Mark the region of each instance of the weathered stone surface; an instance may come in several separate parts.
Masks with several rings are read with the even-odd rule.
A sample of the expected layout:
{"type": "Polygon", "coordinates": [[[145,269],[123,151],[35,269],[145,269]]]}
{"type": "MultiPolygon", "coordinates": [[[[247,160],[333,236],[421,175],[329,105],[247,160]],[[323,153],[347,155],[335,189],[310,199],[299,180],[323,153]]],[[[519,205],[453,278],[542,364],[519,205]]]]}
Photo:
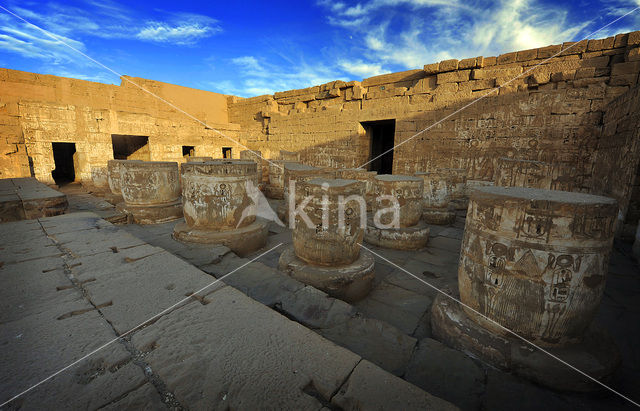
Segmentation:
{"type": "Polygon", "coordinates": [[[118,210],[130,216],[133,221],[140,224],[158,224],[177,219],[182,217],[182,207],[180,199],[181,193],[178,164],[174,162],[119,161],[120,187],[124,202],[118,205],[118,210]]]}
{"type": "Polygon", "coordinates": [[[160,224],[178,219],[183,216],[183,207],[181,201],[178,200],[172,203],[164,204],[157,204],[140,206],[138,205],[131,205],[124,203],[119,203],[116,207],[117,211],[127,216],[128,221],[139,224],[160,224]]]}
{"type": "Polygon", "coordinates": [[[270,160],[269,164],[268,179],[268,184],[266,188],[266,194],[269,198],[278,199],[284,199],[284,168],[286,163],[292,162],[293,161],[277,160],[270,160]]]}
{"type": "Polygon", "coordinates": [[[333,180],[317,178],[299,184],[296,188],[296,204],[300,204],[303,214],[309,217],[309,222],[304,219],[302,214],[297,214],[295,220],[293,228],[293,246],[297,257],[310,264],[324,266],[338,266],[350,264],[359,257],[366,219],[365,184],[355,180],[333,180]]]}
{"type": "Polygon", "coordinates": [[[153,205],[170,204],[179,200],[181,193],[178,164],[174,162],[144,161],[121,161],[120,164],[121,189],[124,200],[127,205],[141,206],[153,205]]]}
{"type": "Polygon", "coordinates": [[[425,222],[429,224],[440,225],[449,225],[453,224],[456,220],[456,214],[455,210],[448,209],[428,208],[424,208],[422,217],[425,222]]]}
{"type": "MultiPolygon", "coordinates": [[[[286,210],[288,210],[289,202],[289,191],[295,187],[296,187],[296,192],[303,188],[303,183],[315,178],[333,178],[332,173],[326,170],[304,164],[290,162],[286,162],[282,165],[284,169],[283,174],[283,182],[284,186],[283,190],[284,194],[284,200],[283,204],[286,210]]],[[[296,199],[294,196],[293,198],[294,202],[296,199]]]]}
{"type": "Polygon", "coordinates": [[[425,409],[454,410],[458,408],[446,401],[426,393],[399,378],[391,376],[372,363],[362,359],[344,385],[333,398],[331,402],[345,410],[386,409],[394,409],[400,406],[404,409],[425,409]]]}
{"type": "Polygon", "coordinates": [[[248,183],[254,180],[257,172],[257,164],[252,161],[229,161],[223,160],[198,163],[187,163],[182,166],[182,188],[185,221],[188,226],[197,229],[222,230],[233,230],[250,224],[255,221],[255,215],[247,212],[252,204],[248,191],[248,183]]]}
{"type": "MultiPolygon", "coordinates": [[[[600,386],[560,362],[556,359],[509,333],[502,335],[490,331],[488,327],[489,321],[485,320],[481,325],[476,319],[472,320],[466,313],[467,309],[448,297],[440,295],[435,299],[432,309],[431,325],[434,338],[453,348],[469,353],[496,367],[513,372],[518,375],[557,390],[578,391],[589,391],[600,390],[600,386]]],[[[594,327],[585,331],[582,341],[562,346],[544,347],[546,351],[563,360],[595,379],[607,381],[619,365],[620,357],[614,342],[604,330],[594,327]]],[[[493,323],[492,328],[497,328],[497,324],[493,323]]]]}
{"type": "Polygon", "coordinates": [[[63,214],[68,208],[68,203],[66,195],[62,193],[44,185],[33,178],[12,178],[10,179],[0,179],[0,222],[18,221],[25,219],[32,219],[63,214]]]}
{"type": "Polygon", "coordinates": [[[187,163],[196,162],[201,162],[212,161],[213,159],[213,157],[205,156],[191,156],[187,158],[187,163]]]}
{"type": "Polygon", "coordinates": [[[367,211],[372,211],[372,204],[375,198],[374,181],[375,176],[377,175],[377,171],[370,171],[360,168],[358,169],[352,168],[350,169],[342,169],[338,170],[336,178],[356,180],[361,181],[365,183],[365,193],[367,205],[367,211]]]}
{"type": "Polygon", "coordinates": [[[108,172],[107,167],[99,167],[93,166],[95,167],[91,167],[91,182],[93,187],[98,190],[103,191],[110,190],[108,179],[108,172]]]}
{"type": "MultiPolygon", "coordinates": [[[[371,318],[382,320],[396,327],[408,335],[412,335],[424,313],[429,310],[432,303],[432,298],[394,285],[385,280],[378,283],[366,299],[354,304],[360,312],[371,318]]],[[[404,275],[413,280],[414,285],[417,281],[405,273],[404,275]]]]}
{"type": "Polygon", "coordinates": [[[314,396],[307,393],[309,389],[327,401],[341,385],[359,360],[358,356],[323,339],[313,332],[279,315],[231,288],[226,287],[210,295],[214,302],[206,305],[194,303],[163,317],[152,326],[137,332],[133,337],[133,342],[138,349],[150,352],[145,356],[153,370],[164,380],[168,388],[182,404],[189,404],[190,408],[259,408],[267,403],[277,408],[298,409],[320,408],[322,404],[314,396]]]}
{"type": "Polygon", "coordinates": [[[240,256],[248,255],[265,246],[268,234],[268,222],[261,218],[256,218],[254,222],[248,225],[245,225],[237,229],[219,230],[192,228],[184,222],[177,223],[173,231],[173,237],[178,240],[191,243],[210,244],[223,245],[228,247],[240,256]]]}
{"type": "Polygon", "coordinates": [[[430,229],[424,222],[420,221],[413,226],[397,228],[386,228],[382,229],[375,226],[373,219],[370,215],[364,235],[364,239],[367,243],[381,247],[402,250],[415,250],[423,248],[427,245],[430,229]]]}
{"type": "Polygon", "coordinates": [[[300,160],[300,153],[283,150],[280,150],[279,154],[278,159],[287,162],[299,162],[300,160]]]}
{"type": "Polygon", "coordinates": [[[420,340],[408,367],[405,376],[406,380],[428,392],[452,403],[464,410],[479,409],[484,389],[485,372],[476,362],[462,352],[450,348],[437,341],[430,338],[420,340]]]}
{"type": "Polygon", "coordinates": [[[350,263],[336,266],[321,266],[309,264],[298,258],[292,246],[283,251],[279,260],[279,269],[298,281],[315,287],[334,297],[350,302],[360,300],[369,293],[374,276],[374,258],[372,254],[364,250],[360,251],[358,258],[350,263]]]}
{"type": "Polygon", "coordinates": [[[428,224],[451,224],[455,219],[454,209],[459,208],[463,209],[467,207],[464,200],[466,188],[466,175],[467,173],[465,169],[439,169],[431,172],[417,172],[415,176],[422,178],[424,182],[423,201],[423,217],[428,224]]]}
{"type": "Polygon", "coordinates": [[[476,190],[471,200],[467,218],[458,278],[462,301],[492,319],[523,336],[547,344],[556,344],[579,339],[591,322],[600,301],[604,287],[617,209],[615,199],[575,193],[522,188],[493,187],[476,190]]]}
{"type": "Polygon", "coordinates": [[[128,162],[140,162],[140,160],[109,160],[107,164],[107,180],[109,188],[114,195],[122,195],[121,184],[121,164],[128,162]]]}
{"type": "MultiPolygon", "coordinates": [[[[381,200],[379,196],[395,196],[399,205],[399,223],[400,227],[410,227],[416,225],[420,220],[422,213],[422,200],[424,183],[422,179],[417,177],[401,175],[379,175],[374,178],[374,186],[376,201],[373,205],[373,210],[374,214],[383,209],[391,206],[389,200],[381,200]]],[[[390,224],[392,217],[391,213],[386,213],[381,216],[380,221],[384,224],[390,224]]]]}
{"type": "Polygon", "coordinates": [[[262,155],[261,151],[255,150],[244,150],[240,152],[240,160],[246,160],[255,162],[257,166],[257,175],[256,179],[258,184],[262,184],[264,176],[268,175],[268,163],[262,155]]]}

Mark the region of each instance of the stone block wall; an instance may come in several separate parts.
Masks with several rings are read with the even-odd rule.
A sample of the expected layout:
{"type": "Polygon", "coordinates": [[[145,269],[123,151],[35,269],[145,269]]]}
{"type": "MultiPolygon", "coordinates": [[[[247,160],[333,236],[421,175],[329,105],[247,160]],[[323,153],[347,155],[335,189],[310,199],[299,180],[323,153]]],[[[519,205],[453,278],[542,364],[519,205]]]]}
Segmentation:
{"type": "Polygon", "coordinates": [[[195,156],[222,157],[222,147],[231,147],[235,159],[244,148],[224,137],[229,137],[271,159],[282,150],[299,151],[303,162],[320,167],[358,167],[370,159],[371,139],[366,130],[367,121],[395,120],[393,172],[397,174],[445,168],[465,168],[469,179],[492,181],[499,157],[548,162],[555,171],[553,186],[567,190],[605,193],[625,201],[624,209],[637,216],[638,204],[627,199],[640,196],[631,186],[638,164],[621,160],[620,150],[637,150],[630,130],[621,130],[630,113],[621,114],[622,101],[635,102],[631,89],[637,85],[640,71],[640,31],[612,37],[513,52],[494,57],[478,57],[427,64],[423,68],[347,82],[339,80],[317,86],[249,98],[222,95],[139,78],[125,77],[120,86],[0,69],[0,166],[0,177],[34,175],[43,182],[50,182],[54,165],[51,142],[76,142],[76,175],[79,180],[89,180],[93,167],[103,167],[112,156],[111,134],[148,136],[150,160],[184,161],[181,146],[195,146],[195,156]],[[611,179],[611,160],[625,180],[604,184],[611,179]]]}
{"type": "Polygon", "coordinates": [[[634,227],[638,224],[640,205],[640,180],[638,176],[640,169],[640,87],[635,87],[609,104],[604,115],[602,133],[601,137],[598,141],[597,154],[593,168],[594,191],[599,194],[607,195],[618,200],[621,211],[619,220],[634,227]]]}
{"type": "MultiPolygon", "coordinates": [[[[507,157],[548,162],[561,171],[553,185],[571,191],[598,192],[599,188],[592,176],[605,163],[596,161],[602,131],[604,114],[611,102],[637,85],[640,71],[640,31],[603,39],[588,40],[508,53],[495,57],[478,57],[461,60],[448,60],[426,65],[422,69],[383,75],[352,82],[336,81],[318,86],[244,99],[229,97],[229,120],[241,126],[252,147],[267,153],[283,149],[301,151],[303,162],[317,166],[358,167],[370,159],[370,141],[361,122],[396,119],[394,144],[401,144],[394,151],[393,173],[410,173],[438,168],[466,168],[469,179],[493,181],[497,158],[507,157]]],[[[618,164],[629,175],[632,164],[618,164]]]]}
{"type": "Polygon", "coordinates": [[[150,92],[144,91],[124,79],[119,86],[5,69],[0,69],[0,147],[4,150],[0,158],[0,178],[35,175],[41,182],[52,183],[51,171],[55,168],[51,142],[68,142],[76,144],[75,165],[76,180],[87,181],[91,179],[91,167],[105,167],[108,160],[113,158],[111,134],[147,136],[149,140],[147,159],[183,162],[182,145],[195,146],[195,155],[222,158],[222,147],[231,147],[236,158],[243,147],[230,141],[220,133],[238,139],[240,126],[228,123],[227,96],[138,78],[128,78],[150,92]],[[151,93],[174,104],[177,109],[161,101],[151,93]],[[202,122],[195,120],[182,112],[186,112],[202,122]]]}

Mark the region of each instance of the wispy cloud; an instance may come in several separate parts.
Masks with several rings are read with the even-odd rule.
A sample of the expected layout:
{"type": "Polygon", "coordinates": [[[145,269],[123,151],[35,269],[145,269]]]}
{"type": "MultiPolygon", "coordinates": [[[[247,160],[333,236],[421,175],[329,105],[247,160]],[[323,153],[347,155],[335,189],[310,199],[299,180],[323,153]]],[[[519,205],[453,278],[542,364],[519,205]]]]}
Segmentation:
{"type": "MultiPolygon", "coordinates": [[[[193,45],[199,40],[214,35],[222,30],[217,20],[199,14],[160,12],[161,19],[150,20],[145,16],[138,16],[132,11],[114,2],[89,0],[87,9],[53,2],[27,8],[30,3],[9,7],[14,13],[54,34],[66,43],[80,50],[84,50],[84,45],[90,38],[127,39],[178,45],[193,45]]],[[[69,60],[72,56],[69,50],[64,47],[61,42],[56,42],[39,30],[6,13],[0,13],[0,48],[31,58],[38,58],[50,63],[58,63],[69,60]]]]}
{"type": "Polygon", "coordinates": [[[169,22],[157,21],[147,22],[145,26],[139,30],[135,37],[142,40],[181,45],[193,45],[199,40],[213,35],[222,31],[218,21],[209,17],[200,15],[179,13],[173,16],[169,22]]]}
{"type": "MultiPolygon", "coordinates": [[[[327,22],[353,37],[352,48],[344,51],[351,54],[355,50],[360,50],[359,59],[362,64],[383,67],[392,71],[405,69],[418,68],[425,64],[451,58],[461,58],[479,55],[491,56],[506,52],[560,43],[571,39],[582,33],[593,24],[594,20],[580,21],[571,18],[568,5],[543,3],[537,0],[502,0],[498,2],[481,1],[433,0],[370,0],[351,5],[337,5],[326,0],[320,0],[319,5],[327,11],[327,22]]],[[[627,12],[639,0],[615,2],[627,12]]],[[[355,64],[353,70],[345,69],[354,74],[361,74],[355,64]]]]}
{"type": "Polygon", "coordinates": [[[289,59],[282,64],[270,62],[258,56],[238,56],[229,61],[238,69],[233,72],[238,73],[233,81],[210,82],[206,85],[214,91],[241,96],[253,96],[265,94],[272,94],[277,91],[302,88],[324,83],[337,79],[339,72],[335,68],[324,65],[306,63],[305,59],[293,60],[289,59]]]}

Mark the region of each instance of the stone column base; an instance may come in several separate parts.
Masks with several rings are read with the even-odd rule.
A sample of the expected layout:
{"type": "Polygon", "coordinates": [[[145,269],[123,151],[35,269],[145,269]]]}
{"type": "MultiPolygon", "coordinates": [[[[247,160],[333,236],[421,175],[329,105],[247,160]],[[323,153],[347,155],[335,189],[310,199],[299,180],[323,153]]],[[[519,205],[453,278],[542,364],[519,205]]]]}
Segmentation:
{"type": "Polygon", "coordinates": [[[279,203],[276,210],[277,215],[280,220],[286,224],[288,224],[288,217],[289,215],[288,208],[287,204],[283,201],[281,202],[279,202],[279,203]]]}
{"type": "Polygon", "coordinates": [[[173,233],[173,238],[180,241],[188,243],[213,244],[223,245],[229,247],[233,252],[242,257],[262,248],[266,245],[268,233],[268,221],[261,218],[257,218],[253,223],[237,229],[220,231],[191,228],[183,221],[176,224],[173,233]]]}
{"type": "MultiPolygon", "coordinates": [[[[470,354],[489,364],[555,390],[584,392],[600,390],[602,387],[554,358],[512,335],[499,335],[491,332],[469,318],[459,303],[443,295],[438,295],[434,301],[431,312],[431,324],[434,338],[453,348],[470,354]]],[[[542,348],[594,378],[606,382],[620,363],[620,356],[614,342],[607,332],[592,325],[580,343],[559,347],[542,347],[542,348]]]]}
{"type": "Polygon", "coordinates": [[[264,192],[267,197],[273,199],[283,199],[284,197],[283,188],[282,188],[271,186],[267,184],[265,187],[264,192]]]}
{"type": "Polygon", "coordinates": [[[367,227],[365,228],[364,239],[367,243],[381,247],[402,250],[416,250],[426,247],[429,236],[429,229],[424,221],[419,221],[415,226],[402,228],[382,229],[375,227],[372,217],[367,219],[367,227]]]}
{"type": "Polygon", "coordinates": [[[123,204],[124,204],[124,200],[121,194],[115,194],[110,191],[108,191],[103,193],[102,198],[103,196],[104,200],[116,206],[117,206],[122,203],[123,204]]]}
{"type": "Polygon", "coordinates": [[[456,218],[456,214],[455,210],[434,209],[424,208],[422,218],[427,224],[442,225],[450,225],[454,223],[456,218]]]}
{"type": "Polygon", "coordinates": [[[172,221],[183,217],[182,204],[180,199],[171,203],[159,205],[149,205],[145,206],[129,205],[123,202],[116,205],[116,210],[127,215],[127,221],[142,225],[151,224],[159,224],[172,221]]]}
{"type": "Polygon", "coordinates": [[[374,255],[366,250],[361,250],[359,258],[349,265],[332,267],[311,265],[296,257],[292,244],[282,252],[279,261],[279,269],[298,281],[312,286],[325,292],[331,296],[349,302],[353,302],[362,299],[370,292],[375,275],[374,270],[374,255]]]}

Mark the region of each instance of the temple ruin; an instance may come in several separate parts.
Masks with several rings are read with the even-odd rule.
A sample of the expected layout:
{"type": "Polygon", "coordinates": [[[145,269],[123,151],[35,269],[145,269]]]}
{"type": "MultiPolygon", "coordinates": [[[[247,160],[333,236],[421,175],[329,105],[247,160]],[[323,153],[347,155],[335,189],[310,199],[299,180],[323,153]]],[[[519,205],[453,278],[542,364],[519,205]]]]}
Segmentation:
{"type": "Polygon", "coordinates": [[[640,305],[640,31],[513,52],[498,56],[445,60],[418,69],[243,98],[124,75],[119,86],[0,68],[0,273],[4,278],[0,316],[0,344],[5,355],[0,368],[0,402],[30,409],[61,408],[283,409],[514,409],[524,400],[548,409],[616,409],[640,403],[640,305]],[[71,363],[73,367],[46,381],[39,382],[71,363]]]}

